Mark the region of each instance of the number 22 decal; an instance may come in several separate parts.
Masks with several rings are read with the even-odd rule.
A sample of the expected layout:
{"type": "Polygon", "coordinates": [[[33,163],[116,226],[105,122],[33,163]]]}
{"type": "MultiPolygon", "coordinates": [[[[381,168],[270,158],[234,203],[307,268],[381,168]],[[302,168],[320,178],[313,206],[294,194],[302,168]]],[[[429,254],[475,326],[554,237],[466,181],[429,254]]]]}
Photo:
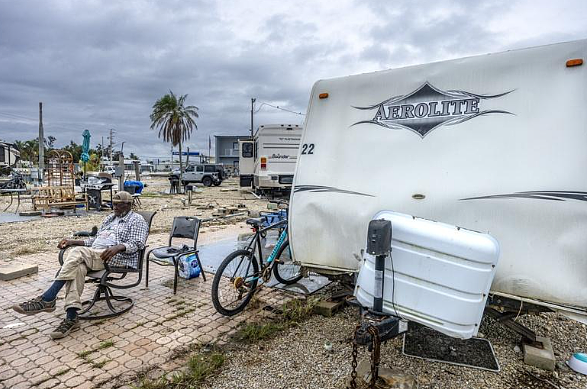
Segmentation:
{"type": "Polygon", "coordinates": [[[302,151],[301,153],[302,155],[309,154],[307,155],[314,154],[314,150],[315,146],[313,143],[307,144],[306,143],[302,145],[302,151]]]}

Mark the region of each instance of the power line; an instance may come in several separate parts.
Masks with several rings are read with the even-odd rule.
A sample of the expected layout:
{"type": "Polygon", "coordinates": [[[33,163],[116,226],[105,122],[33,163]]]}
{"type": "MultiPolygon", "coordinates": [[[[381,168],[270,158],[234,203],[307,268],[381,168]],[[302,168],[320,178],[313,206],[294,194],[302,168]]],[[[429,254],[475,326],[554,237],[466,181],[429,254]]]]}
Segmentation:
{"type": "MultiPolygon", "coordinates": [[[[0,112],[0,116],[4,116],[13,119],[22,119],[32,121],[36,123],[37,121],[38,123],[38,118],[33,118],[15,114],[7,113],[0,112]]],[[[80,131],[80,128],[75,129],[70,127],[65,126],[58,124],[48,124],[43,126],[46,128],[58,130],[59,129],[63,129],[73,131],[80,131]]]]}
{"type": "Polygon", "coordinates": [[[291,113],[298,115],[305,116],[305,114],[300,112],[296,112],[288,109],[277,106],[264,102],[262,102],[259,107],[255,112],[255,113],[259,112],[261,108],[265,105],[269,106],[276,109],[291,113]]]}
{"type": "Polygon", "coordinates": [[[6,113],[1,113],[0,111],[0,115],[3,116],[10,117],[8,118],[24,119],[37,122],[38,120],[38,118],[32,118],[14,114],[6,113]]]}

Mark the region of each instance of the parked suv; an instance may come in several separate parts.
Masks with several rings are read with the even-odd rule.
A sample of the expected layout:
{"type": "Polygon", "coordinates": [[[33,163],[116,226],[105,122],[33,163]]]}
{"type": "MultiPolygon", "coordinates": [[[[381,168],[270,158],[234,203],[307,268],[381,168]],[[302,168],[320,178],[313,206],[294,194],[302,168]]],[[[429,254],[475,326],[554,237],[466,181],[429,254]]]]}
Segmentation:
{"type": "MultiPolygon", "coordinates": [[[[187,185],[191,183],[201,183],[207,187],[212,185],[219,186],[224,178],[222,165],[208,164],[198,164],[196,165],[191,165],[187,166],[183,174],[182,185],[187,185]],[[218,169],[220,166],[221,170],[218,169]]],[[[179,169],[172,171],[171,175],[174,176],[179,177],[179,169]]]]}

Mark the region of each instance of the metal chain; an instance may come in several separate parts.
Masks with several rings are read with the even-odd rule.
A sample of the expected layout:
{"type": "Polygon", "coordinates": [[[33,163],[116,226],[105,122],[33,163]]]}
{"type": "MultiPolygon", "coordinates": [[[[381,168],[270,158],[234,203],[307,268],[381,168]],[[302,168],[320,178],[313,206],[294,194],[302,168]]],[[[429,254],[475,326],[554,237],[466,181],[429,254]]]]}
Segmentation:
{"type": "Polygon", "coordinates": [[[374,326],[370,326],[367,330],[372,336],[372,342],[373,348],[372,346],[371,361],[371,377],[370,388],[375,389],[375,385],[378,377],[378,370],[380,362],[380,340],[378,328],[374,326]]]}
{"type": "Polygon", "coordinates": [[[357,333],[361,327],[360,323],[356,328],[354,334],[353,338],[352,361],[352,368],[350,385],[350,389],[356,389],[357,387],[356,381],[357,375],[356,369],[357,367],[358,346],[357,341],[357,333]]]}
{"type": "MultiPolygon", "coordinates": [[[[378,372],[380,361],[380,345],[381,343],[378,329],[374,326],[369,326],[367,330],[372,336],[371,368],[370,389],[375,389],[376,382],[378,378],[378,372]]],[[[353,339],[352,360],[352,368],[350,385],[350,389],[356,389],[357,385],[356,381],[357,375],[357,361],[358,353],[357,334],[362,325],[358,324],[355,330],[353,339]]]]}

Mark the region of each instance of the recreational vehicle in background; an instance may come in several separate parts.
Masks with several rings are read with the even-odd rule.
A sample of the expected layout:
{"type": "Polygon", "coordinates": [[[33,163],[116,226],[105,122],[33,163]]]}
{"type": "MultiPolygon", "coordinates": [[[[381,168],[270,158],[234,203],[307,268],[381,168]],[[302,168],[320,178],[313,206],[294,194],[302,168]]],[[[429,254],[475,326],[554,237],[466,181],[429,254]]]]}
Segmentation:
{"type": "Polygon", "coordinates": [[[239,140],[239,162],[240,186],[251,186],[257,192],[264,192],[290,190],[292,184],[302,130],[300,125],[278,124],[276,125],[261,125],[257,130],[252,140],[239,140]]]}
{"type": "Polygon", "coordinates": [[[16,148],[14,144],[9,143],[0,141],[0,168],[3,168],[15,166],[16,162],[20,159],[20,151],[16,148]]]}
{"type": "MultiPolygon", "coordinates": [[[[587,311],[587,179],[583,169],[587,164],[587,93],[587,40],[576,41],[318,81],[312,88],[299,154],[290,206],[290,248],[295,261],[308,269],[328,274],[357,273],[364,263],[369,222],[378,215],[398,213],[489,234],[499,243],[500,256],[491,288],[492,295],[546,307],[585,322],[587,311]]],[[[396,280],[414,284],[421,275],[413,265],[398,270],[397,264],[392,270],[396,280]]],[[[425,284],[435,288],[441,283],[444,291],[463,291],[454,285],[462,280],[450,277],[425,284]]],[[[441,253],[429,252],[447,265],[464,267],[463,263],[443,261],[441,253]]]]}

